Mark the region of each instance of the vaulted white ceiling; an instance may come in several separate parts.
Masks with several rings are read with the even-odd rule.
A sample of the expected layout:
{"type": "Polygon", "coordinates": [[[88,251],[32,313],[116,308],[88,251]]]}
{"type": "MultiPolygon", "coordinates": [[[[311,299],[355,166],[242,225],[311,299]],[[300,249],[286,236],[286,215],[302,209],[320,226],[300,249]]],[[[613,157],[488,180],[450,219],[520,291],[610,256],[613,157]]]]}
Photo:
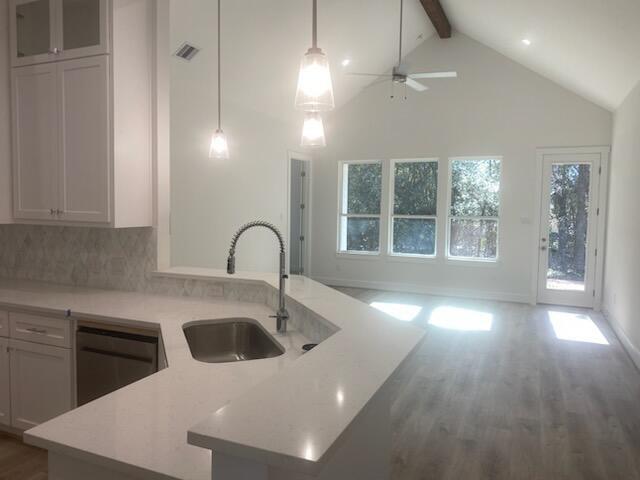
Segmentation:
{"type": "MultiPolygon", "coordinates": [[[[222,0],[222,71],[223,101],[241,103],[242,107],[285,120],[298,115],[293,108],[299,65],[303,55],[311,45],[311,0],[222,0]]],[[[372,81],[371,77],[346,77],[342,61],[348,58],[351,62],[347,69],[369,72],[385,72],[398,60],[399,0],[320,0],[318,4],[318,44],[330,58],[337,107],[344,104],[372,81]]],[[[179,59],[173,59],[172,76],[197,93],[207,79],[206,86],[213,94],[215,90],[216,44],[216,14],[217,2],[213,0],[171,0],[171,47],[174,52],[186,40],[203,49],[192,62],[187,63],[179,59]]],[[[409,52],[433,34],[434,30],[418,0],[405,0],[404,51],[409,52]]]]}
{"type": "Polygon", "coordinates": [[[454,28],[580,95],[610,110],[615,110],[640,79],[640,0],[440,0],[454,28]],[[532,42],[528,47],[521,42],[526,38],[532,42]]]}
{"type": "MultiPolygon", "coordinates": [[[[441,0],[454,29],[467,35],[595,103],[614,111],[640,79],[640,0],[441,0]],[[526,38],[532,42],[528,47],[521,42],[526,38]]],[[[296,118],[293,102],[300,59],[310,44],[311,0],[222,0],[223,22],[223,101],[238,103],[244,108],[287,121],[296,118]]],[[[370,77],[348,77],[345,71],[386,72],[397,62],[399,0],[323,0],[319,2],[319,44],[330,57],[337,106],[344,104],[376,78],[370,77]],[[340,64],[347,57],[352,63],[346,68],[340,64]]],[[[202,52],[190,64],[174,58],[172,75],[180,77],[181,87],[191,89],[194,95],[204,91],[215,92],[216,31],[216,2],[211,0],[171,0],[171,37],[173,51],[185,40],[202,48],[202,52]]],[[[418,0],[405,0],[404,50],[405,54],[436,33],[418,0]]]]}

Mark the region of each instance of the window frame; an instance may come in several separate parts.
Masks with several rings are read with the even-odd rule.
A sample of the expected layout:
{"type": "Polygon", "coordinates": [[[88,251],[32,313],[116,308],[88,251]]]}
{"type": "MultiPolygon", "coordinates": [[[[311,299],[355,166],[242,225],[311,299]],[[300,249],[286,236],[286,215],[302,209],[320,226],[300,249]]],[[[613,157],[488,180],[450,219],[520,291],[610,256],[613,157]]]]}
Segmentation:
{"type": "Polygon", "coordinates": [[[448,162],[447,196],[446,217],[446,227],[445,257],[448,262],[468,262],[475,263],[494,264],[498,262],[500,258],[500,239],[502,203],[502,194],[503,190],[502,186],[503,156],[498,155],[492,156],[467,156],[449,157],[448,162]],[[500,188],[498,194],[498,209],[497,216],[455,216],[451,215],[452,205],[452,164],[456,161],[483,161],[485,160],[497,160],[500,162],[499,167],[500,188]],[[495,258],[483,258],[477,257],[455,256],[451,255],[450,249],[451,235],[451,225],[453,219],[472,220],[489,220],[496,221],[496,254],[495,258]]]}
{"type": "Polygon", "coordinates": [[[438,254],[438,212],[439,195],[440,157],[426,157],[422,158],[409,158],[405,159],[399,158],[389,159],[388,182],[389,188],[388,203],[389,207],[387,216],[388,222],[387,249],[387,255],[396,259],[401,258],[424,259],[424,260],[437,258],[438,254]],[[436,211],[435,215],[403,215],[394,213],[395,201],[395,165],[398,163],[436,163],[437,167],[436,184],[436,211]],[[393,247],[394,223],[394,218],[405,219],[433,219],[435,222],[434,254],[429,255],[394,252],[393,247]]]}
{"type": "Polygon", "coordinates": [[[386,178],[384,172],[384,160],[347,160],[338,162],[338,199],[337,204],[338,208],[337,215],[337,223],[336,254],[339,256],[357,256],[374,257],[379,258],[383,250],[382,240],[383,220],[384,196],[386,178]],[[345,196],[349,192],[345,192],[344,177],[345,166],[353,164],[357,165],[370,164],[379,164],[381,167],[381,179],[380,214],[355,214],[343,213],[344,207],[345,196]],[[343,233],[342,218],[377,218],[379,222],[378,247],[378,251],[365,251],[342,249],[342,239],[343,233]]]}

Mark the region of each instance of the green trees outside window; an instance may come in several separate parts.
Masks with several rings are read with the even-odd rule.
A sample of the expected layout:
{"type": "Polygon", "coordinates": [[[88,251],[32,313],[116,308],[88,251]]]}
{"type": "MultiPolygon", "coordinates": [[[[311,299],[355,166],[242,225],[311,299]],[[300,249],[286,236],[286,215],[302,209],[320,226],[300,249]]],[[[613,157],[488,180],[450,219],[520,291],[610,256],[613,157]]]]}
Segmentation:
{"type": "Polygon", "coordinates": [[[500,169],[501,161],[497,159],[453,159],[451,163],[451,199],[449,219],[449,256],[456,257],[492,260],[497,258],[498,242],[498,228],[500,177],[500,169]]]}

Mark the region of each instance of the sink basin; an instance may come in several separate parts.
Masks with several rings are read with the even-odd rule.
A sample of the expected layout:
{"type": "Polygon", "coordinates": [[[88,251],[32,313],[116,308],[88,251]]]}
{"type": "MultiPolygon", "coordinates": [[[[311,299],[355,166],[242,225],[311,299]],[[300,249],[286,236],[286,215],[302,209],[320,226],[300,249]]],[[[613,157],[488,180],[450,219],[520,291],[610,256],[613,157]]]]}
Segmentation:
{"type": "Polygon", "coordinates": [[[270,358],[282,355],[285,351],[262,326],[254,320],[246,318],[229,318],[217,320],[192,322],[186,325],[183,328],[193,358],[199,361],[209,363],[221,363],[270,358]]]}

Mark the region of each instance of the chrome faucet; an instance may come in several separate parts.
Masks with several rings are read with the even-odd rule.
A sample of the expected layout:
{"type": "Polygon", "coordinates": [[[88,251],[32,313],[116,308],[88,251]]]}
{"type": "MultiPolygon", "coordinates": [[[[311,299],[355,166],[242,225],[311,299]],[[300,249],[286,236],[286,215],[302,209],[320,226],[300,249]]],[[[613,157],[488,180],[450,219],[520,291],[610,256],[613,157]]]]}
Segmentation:
{"type": "Polygon", "coordinates": [[[279,307],[275,316],[270,316],[277,319],[277,331],[280,333],[285,333],[287,328],[287,322],[289,315],[285,307],[285,281],[288,277],[285,270],[285,245],[283,237],[277,227],[270,223],[258,220],[250,222],[242,226],[234,235],[232,239],[227,262],[227,274],[235,274],[235,251],[236,245],[241,235],[246,231],[254,227],[263,227],[272,231],[276,236],[279,242],[280,248],[279,283],[279,307]]]}

